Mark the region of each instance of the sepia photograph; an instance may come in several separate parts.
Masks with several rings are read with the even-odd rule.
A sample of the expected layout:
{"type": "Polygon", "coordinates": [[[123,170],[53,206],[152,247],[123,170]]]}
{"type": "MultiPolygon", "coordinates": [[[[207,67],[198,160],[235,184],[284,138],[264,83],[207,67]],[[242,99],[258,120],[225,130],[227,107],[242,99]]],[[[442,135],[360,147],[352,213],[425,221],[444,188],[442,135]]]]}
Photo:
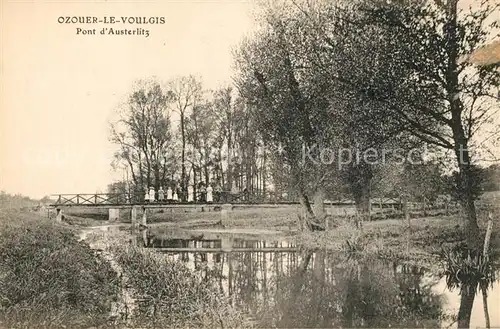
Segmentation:
{"type": "Polygon", "coordinates": [[[259,328],[500,328],[500,0],[0,0],[0,329],[259,328]]]}

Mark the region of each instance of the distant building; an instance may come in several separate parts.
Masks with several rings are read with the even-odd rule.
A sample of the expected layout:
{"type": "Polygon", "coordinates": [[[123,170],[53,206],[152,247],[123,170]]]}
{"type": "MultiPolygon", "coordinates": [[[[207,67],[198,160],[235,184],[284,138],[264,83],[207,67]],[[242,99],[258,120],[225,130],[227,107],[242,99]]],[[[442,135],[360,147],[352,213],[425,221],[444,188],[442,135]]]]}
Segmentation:
{"type": "Polygon", "coordinates": [[[492,42],[476,50],[468,57],[468,61],[474,64],[481,66],[485,65],[500,64],[500,39],[492,42]]]}
{"type": "MultiPolygon", "coordinates": [[[[497,64],[497,70],[500,71],[500,38],[476,50],[469,56],[468,55],[467,61],[478,66],[493,65],[497,64]]],[[[498,87],[498,94],[497,96],[500,100],[500,86],[496,86],[498,87]]]]}

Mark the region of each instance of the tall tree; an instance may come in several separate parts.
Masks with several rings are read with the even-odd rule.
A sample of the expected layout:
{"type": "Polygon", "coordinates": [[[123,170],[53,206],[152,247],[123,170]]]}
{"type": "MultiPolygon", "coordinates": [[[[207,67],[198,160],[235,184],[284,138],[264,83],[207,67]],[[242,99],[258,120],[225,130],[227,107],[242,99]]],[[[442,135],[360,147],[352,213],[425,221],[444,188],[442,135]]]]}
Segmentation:
{"type": "Polygon", "coordinates": [[[213,113],[216,118],[216,122],[219,132],[217,146],[218,146],[219,154],[218,158],[220,171],[222,168],[222,163],[223,159],[222,152],[224,141],[226,145],[227,158],[227,165],[226,176],[225,180],[223,173],[221,176],[222,181],[221,182],[225,187],[226,190],[231,190],[233,186],[234,142],[234,106],[233,87],[223,87],[214,91],[213,96],[213,113]]]}
{"type": "Polygon", "coordinates": [[[182,195],[181,197],[184,202],[187,198],[187,187],[188,185],[186,169],[186,145],[187,141],[186,130],[186,120],[190,111],[201,102],[202,96],[202,86],[200,81],[194,76],[190,75],[191,76],[182,77],[172,80],[169,84],[171,90],[172,90],[174,109],[180,116],[180,124],[179,128],[181,133],[181,179],[180,177],[182,195]]]}
{"type": "Polygon", "coordinates": [[[115,154],[114,164],[116,168],[122,162],[129,168],[135,191],[139,192],[150,186],[157,188],[164,183],[162,179],[166,176],[168,169],[167,163],[170,158],[171,148],[171,125],[168,110],[168,105],[172,98],[171,93],[163,90],[157,81],[140,81],[130,96],[125,106],[119,109],[118,113],[119,119],[111,124],[111,141],[119,146],[119,150],[115,154]]]}
{"type": "Polygon", "coordinates": [[[187,140],[192,148],[190,156],[192,168],[193,168],[193,184],[203,182],[208,186],[210,179],[210,167],[212,163],[212,146],[214,135],[214,119],[211,114],[211,104],[207,103],[201,103],[194,107],[186,121],[186,134],[187,140]]]}
{"type": "Polygon", "coordinates": [[[322,147],[330,146],[335,141],[332,116],[334,117],[338,114],[330,110],[322,92],[325,85],[315,78],[314,69],[307,61],[307,46],[300,41],[305,37],[302,22],[297,11],[288,11],[292,7],[271,8],[264,15],[262,30],[255,38],[244,43],[238,55],[239,78],[237,84],[241,94],[256,113],[258,127],[267,146],[280,154],[290,171],[290,182],[304,210],[304,224],[310,229],[322,228],[311,206],[308,194],[317,190],[333,166],[330,161],[325,167],[323,161],[317,161],[322,147]],[[304,159],[305,151],[308,158],[304,159]]]}
{"type": "MultiPolygon", "coordinates": [[[[308,192],[321,194],[332,185],[339,185],[339,174],[348,185],[361,213],[369,213],[372,180],[374,169],[372,163],[383,161],[382,149],[390,145],[397,148],[407,144],[408,134],[404,135],[400,122],[387,115],[385,102],[373,96],[372,85],[377,85],[381,90],[392,87],[378,71],[390,70],[379,57],[371,56],[373,48],[382,51],[386,46],[379,41],[380,28],[374,27],[361,33],[352,22],[361,19],[359,12],[360,4],[339,6],[326,2],[310,3],[302,0],[292,3],[268,9],[263,16],[264,27],[259,34],[243,46],[239,55],[240,67],[239,89],[242,94],[258,111],[258,121],[266,141],[280,150],[290,168],[295,187],[307,213],[314,217],[307,196],[308,192]],[[305,166],[298,158],[305,153],[308,162],[305,166]],[[375,151],[375,155],[365,160],[367,151],[375,151]]],[[[402,76],[398,76],[392,83],[398,83],[402,76]]],[[[387,50],[382,56],[391,56],[387,50]]],[[[321,202],[320,197],[314,202],[321,202]]]]}
{"type": "Polygon", "coordinates": [[[384,58],[386,65],[392,66],[392,70],[387,70],[383,77],[386,81],[393,80],[392,72],[403,72],[406,77],[400,84],[384,92],[375,89],[372,97],[379,97],[387,104],[388,114],[396,118],[405,129],[425,142],[454,152],[459,175],[460,201],[464,210],[464,228],[467,233],[469,248],[481,246],[475,205],[473,164],[474,146],[474,138],[494,112],[494,103],[498,103],[495,86],[500,83],[500,71],[495,69],[495,65],[475,66],[466,60],[467,56],[487,41],[493,28],[498,27],[498,21],[488,26],[488,16],[498,12],[499,5],[486,0],[481,2],[478,9],[459,13],[458,0],[448,0],[400,5],[387,2],[365,10],[367,27],[375,25],[383,30],[388,39],[385,43],[392,51],[393,56],[384,58]]]}
{"type": "Polygon", "coordinates": [[[360,0],[347,3],[328,3],[318,6],[295,3],[305,16],[307,40],[309,63],[315,67],[316,80],[322,82],[323,87],[320,91],[326,94],[329,107],[335,109],[338,145],[340,149],[339,160],[342,164],[340,175],[346,183],[360,213],[365,219],[370,213],[370,201],[374,177],[385,161],[393,161],[395,154],[386,151],[408,151],[417,146],[413,138],[405,132],[399,121],[391,116],[387,116],[387,103],[378,97],[377,92],[386,93],[405,76],[403,72],[393,72],[393,80],[385,80],[384,72],[393,70],[384,58],[392,56],[392,49],[385,44],[386,38],[382,29],[376,26],[367,26],[362,33],[356,23],[363,19],[362,10],[366,3],[373,5],[373,1],[360,0]]]}

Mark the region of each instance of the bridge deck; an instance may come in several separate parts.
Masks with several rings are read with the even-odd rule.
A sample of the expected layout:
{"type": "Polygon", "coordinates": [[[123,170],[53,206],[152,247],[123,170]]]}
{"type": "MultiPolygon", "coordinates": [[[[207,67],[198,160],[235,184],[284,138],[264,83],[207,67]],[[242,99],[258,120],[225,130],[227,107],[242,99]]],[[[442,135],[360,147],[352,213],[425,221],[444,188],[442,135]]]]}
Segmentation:
{"type": "MultiPolygon", "coordinates": [[[[225,203],[157,203],[153,204],[149,203],[123,204],[61,204],[56,203],[49,205],[50,207],[61,208],[71,207],[94,208],[115,208],[120,209],[136,207],[165,209],[170,208],[176,209],[177,208],[181,209],[200,208],[207,208],[221,206],[225,203]]],[[[232,207],[245,208],[261,207],[268,208],[273,208],[287,206],[295,206],[299,204],[293,202],[271,203],[243,203],[231,203],[232,207]]]]}
{"type": "Polygon", "coordinates": [[[243,252],[262,252],[266,253],[285,252],[297,252],[300,250],[297,248],[277,247],[277,248],[270,247],[266,248],[205,248],[170,248],[165,247],[161,248],[147,248],[153,250],[160,252],[169,253],[220,253],[243,252]]]}
{"type": "MultiPolygon", "coordinates": [[[[298,201],[279,200],[271,201],[269,200],[263,201],[252,199],[247,196],[226,194],[224,198],[220,198],[213,202],[200,201],[188,202],[181,202],[169,200],[167,201],[161,201],[145,202],[143,196],[124,194],[111,194],[64,194],[52,195],[58,199],[49,206],[56,207],[84,207],[107,208],[130,208],[134,206],[139,206],[149,208],[188,208],[211,207],[228,203],[238,207],[277,207],[289,205],[299,205],[298,201]]],[[[380,198],[371,200],[374,205],[390,206],[400,204],[399,199],[387,198],[380,198]]],[[[351,206],[355,204],[352,200],[344,199],[325,201],[325,205],[340,206],[351,206]]]]}

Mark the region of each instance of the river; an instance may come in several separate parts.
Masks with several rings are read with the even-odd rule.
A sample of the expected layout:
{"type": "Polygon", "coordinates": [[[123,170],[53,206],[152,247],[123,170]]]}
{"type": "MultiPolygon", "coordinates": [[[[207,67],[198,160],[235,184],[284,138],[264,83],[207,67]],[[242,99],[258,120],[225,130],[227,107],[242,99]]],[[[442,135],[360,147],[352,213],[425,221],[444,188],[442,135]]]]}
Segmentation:
{"type": "MultiPolygon", "coordinates": [[[[280,239],[267,240],[235,237],[227,234],[165,234],[160,230],[146,230],[137,236],[137,243],[165,254],[168,258],[185,262],[190,268],[218,278],[221,291],[254,319],[257,326],[264,327],[419,327],[456,327],[454,320],[460,304],[459,292],[447,289],[445,279],[422,268],[407,266],[377,259],[367,259],[355,254],[299,250],[295,245],[280,239]]],[[[500,316],[496,309],[500,302],[500,291],[498,282],[488,292],[491,327],[500,327],[500,316]]],[[[471,317],[471,328],[485,327],[482,297],[480,291],[475,299],[471,317]]]]}

